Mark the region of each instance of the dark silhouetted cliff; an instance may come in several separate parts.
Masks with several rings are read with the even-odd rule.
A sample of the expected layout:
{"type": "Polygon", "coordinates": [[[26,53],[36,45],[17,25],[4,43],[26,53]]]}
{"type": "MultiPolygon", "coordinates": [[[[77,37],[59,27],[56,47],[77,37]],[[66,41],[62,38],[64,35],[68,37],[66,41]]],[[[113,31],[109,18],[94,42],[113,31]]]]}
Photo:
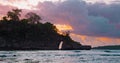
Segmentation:
{"type": "Polygon", "coordinates": [[[13,9],[13,11],[9,11],[7,14],[7,16],[4,16],[2,20],[0,20],[0,50],[57,50],[59,49],[59,45],[62,40],[63,42],[63,48],[61,49],[84,49],[86,48],[82,48],[82,45],[72,40],[68,34],[65,35],[61,34],[60,34],[56,31],[58,31],[56,27],[52,24],[48,22],[44,23],[41,23],[40,20],[42,20],[41,17],[40,17],[36,14],[31,12],[26,15],[28,17],[24,19],[22,19],[20,20],[19,18],[21,10],[17,9],[13,9]]]}

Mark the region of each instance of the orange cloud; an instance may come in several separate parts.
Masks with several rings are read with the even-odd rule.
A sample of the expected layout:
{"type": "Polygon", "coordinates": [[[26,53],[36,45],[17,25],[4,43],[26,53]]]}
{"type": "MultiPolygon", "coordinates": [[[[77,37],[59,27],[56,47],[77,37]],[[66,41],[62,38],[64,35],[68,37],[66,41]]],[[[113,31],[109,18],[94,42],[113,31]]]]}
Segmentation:
{"type": "Polygon", "coordinates": [[[59,31],[68,31],[68,30],[72,31],[73,30],[72,26],[64,24],[60,25],[62,24],[55,24],[55,25],[59,31]]]}
{"type": "Polygon", "coordinates": [[[104,37],[96,37],[90,36],[80,35],[74,34],[72,33],[71,35],[72,39],[77,41],[84,45],[91,45],[93,47],[101,46],[112,45],[120,45],[120,39],[116,38],[112,38],[104,37]]]}
{"type": "Polygon", "coordinates": [[[102,41],[109,42],[111,41],[111,38],[103,37],[100,37],[98,38],[95,39],[102,41]]]}

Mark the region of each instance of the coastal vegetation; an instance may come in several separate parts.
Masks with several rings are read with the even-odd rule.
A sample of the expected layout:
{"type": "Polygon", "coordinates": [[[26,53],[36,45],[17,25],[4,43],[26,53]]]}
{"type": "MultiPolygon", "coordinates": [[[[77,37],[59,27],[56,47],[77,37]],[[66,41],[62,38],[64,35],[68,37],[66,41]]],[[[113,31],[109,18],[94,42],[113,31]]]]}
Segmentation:
{"type": "Polygon", "coordinates": [[[80,48],[82,45],[80,43],[76,42],[73,40],[71,38],[67,32],[63,34],[59,34],[58,31],[58,30],[55,25],[49,22],[43,23],[41,22],[42,18],[40,16],[33,12],[30,12],[25,15],[25,18],[21,19],[20,18],[22,10],[20,9],[12,9],[12,11],[8,11],[7,15],[3,17],[0,21],[0,50],[57,50],[59,49],[59,45],[61,41],[63,41],[63,45],[62,49],[73,49],[80,48]]]}
{"type": "Polygon", "coordinates": [[[95,47],[92,49],[105,49],[116,50],[120,50],[120,45],[113,45],[109,46],[103,46],[95,47]]]}

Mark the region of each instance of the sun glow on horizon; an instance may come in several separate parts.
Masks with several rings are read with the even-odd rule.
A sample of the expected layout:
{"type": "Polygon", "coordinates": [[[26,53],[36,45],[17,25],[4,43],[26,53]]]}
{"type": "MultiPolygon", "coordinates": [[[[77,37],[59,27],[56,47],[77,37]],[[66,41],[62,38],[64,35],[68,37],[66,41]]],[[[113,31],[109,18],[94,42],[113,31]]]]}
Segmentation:
{"type": "Polygon", "coordinates": [[[72,26],[64,24],[63,25],[59,24],[55,24],[56,28],[60,31],[72,31],[73,30],[72,26]]]}
{"type": "Polygon", "coordinates": [[[120,43],[120,39],[119,38],[115,38],[103,37],[97,37],[93,36],[81,35],[76,34],[72,33],[69,35],[71,36],[73,40],[78,41],[82,44],[85,45],[91,45],[93,47],[101,46],[112,45],[119,45],[120,43]]]}

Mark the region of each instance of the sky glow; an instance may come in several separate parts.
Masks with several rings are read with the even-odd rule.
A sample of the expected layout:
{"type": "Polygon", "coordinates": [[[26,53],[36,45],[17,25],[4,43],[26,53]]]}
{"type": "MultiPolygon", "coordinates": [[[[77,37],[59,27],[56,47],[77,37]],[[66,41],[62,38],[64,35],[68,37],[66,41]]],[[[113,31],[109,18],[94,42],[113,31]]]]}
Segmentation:
{"type": "MultiPolygon", "coordinates": [[[[66,0],[18,0],[20,1],[16,0],[0,0],[0,4],[4,5],[8,5],[16,7],[21,9],[25,9],[34,10],[38,10],[34,7],[37,6],[39,2],[49,1],[56,2],[61,2],[66,0]],[[4,3],[3,4],[3,2],[4,2],[4,3]]],[[[112,4],[110,3],[115,2],[115,0],[82,0],[88,3],[96,3],[97,2],[101,3],[112,4]]]]}

